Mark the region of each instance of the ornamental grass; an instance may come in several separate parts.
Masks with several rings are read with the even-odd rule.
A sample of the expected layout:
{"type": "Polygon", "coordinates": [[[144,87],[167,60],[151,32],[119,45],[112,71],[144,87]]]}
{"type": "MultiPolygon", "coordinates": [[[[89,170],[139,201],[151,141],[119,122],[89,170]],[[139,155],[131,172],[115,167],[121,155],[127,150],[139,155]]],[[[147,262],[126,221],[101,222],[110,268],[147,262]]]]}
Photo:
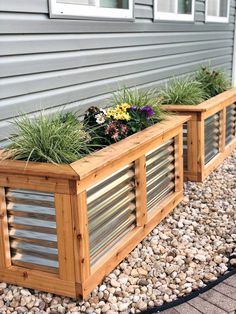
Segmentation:
{"type": "Polygon", "coordinates": [[[13,160],[25,160],[30,161],[62,164],[64,163],[68,164],[81,158],[90,153],[93,149],[90,143],[91,139],[88,133],[84,130],[84,126],[78,121],[76,116],[71,113],[63,115],[61,112],[55,113],[51,116],[46,115],[43,111],[37,116],[32,119],[25,115],[17,118],[13,123],[17,129],[17,133],[12,135],[10,144],[6,150],[6,155],[10,155],[13,160]]]}
{"type": "Polygon", "coordinates": [[[202,102],[208,98],[208,96],[202,87],[201,83],[195,80],[194,81],[191,77],[188,77],[184,78],[175,78],[173,79],[169,82],[168,83],[165,88],[159,91],[159,96],[162,100],[163,105],[164,104],[188,105],[196,105],[202,102]]]}
{"type": "Polygon", "coordinates": [[[202,67],[196,72],[195,76],[195,80],[197,81],[201,84],[202,88],[207,96],[209,98],[213,97],[227,90],[231,87],[230,81],[226,74],[223,70],[216,70],[212,69],[209,67],[202,67]]]}

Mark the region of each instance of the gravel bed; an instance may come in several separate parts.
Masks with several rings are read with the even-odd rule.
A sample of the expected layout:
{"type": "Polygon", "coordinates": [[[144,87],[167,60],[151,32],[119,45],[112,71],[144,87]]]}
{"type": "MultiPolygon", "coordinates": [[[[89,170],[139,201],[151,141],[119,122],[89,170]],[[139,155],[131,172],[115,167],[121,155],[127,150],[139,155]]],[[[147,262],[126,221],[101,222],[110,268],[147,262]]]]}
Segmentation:
{"type": "Polygon", "coordinates": [[[149,307],[158,306],[187,294],[196,289],[203,286],[206,282],[215,280],[219,276],[227,271],[228,260],[227,256],[236,250],[236,150],[203,184],[188,182],[185,186],[186,190],[184,201],[160,224],[135,249],[91,294],[89,298],[82,302],[72,299],[53,295],[33,290],[24,289],[11,285],[0,283],[0,314],[11,313],[17,314],[26,313],[98,313],[114,314],[119,313],[136,313],[149,307]]]}

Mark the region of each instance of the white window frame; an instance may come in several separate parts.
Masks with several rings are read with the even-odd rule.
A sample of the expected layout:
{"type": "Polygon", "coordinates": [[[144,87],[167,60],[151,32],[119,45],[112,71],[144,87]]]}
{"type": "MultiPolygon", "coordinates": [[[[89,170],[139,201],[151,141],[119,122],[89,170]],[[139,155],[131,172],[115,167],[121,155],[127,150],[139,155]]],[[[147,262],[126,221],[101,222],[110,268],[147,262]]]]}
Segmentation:
{"type": "MultiPolygon", "coordinates": [[[[230,1],[232,0],[228,0],[227,11],[227,17],[215,16],[208,15],[208,0],[206,0],[205,15],[205,21],[208,22],[224,23],[228,23],[229,22],[230,10],[230,1]]],[[[217,3],[218,9],[217,7],[218,14],[219,16],[220,6],[220,2],[219,0],[215,0],[217,3]]]]}
{"type": "MultiPolygon", "coordinates": [[[[49,9],[51,18],[85,18],[95,18],[101,19],[99,18],[112,19],[128,19],[132,20],[134,17],[134,0],[129,0],[129,9],[122,9],[104,8],[75,4],[59,3],[55,0],[49,0],[49,9]]],[[[96,0],[98,6],[100,0],[96,0]]]]}
{"type": "Polygon", "coordinates": [[[158,0],[154,0],[154,20],[159,20],[178,21],[188,21],[193,22],[195,18],[195,0],[191,0],[192,2],[192,10],[191,14],[183,14],[177,13],[177,10],[178,0],[173,0],[175,1],[175,5],[176,11],[175,13],[164,12],[160,12],[157,10],[157,6],[158,0]]]}

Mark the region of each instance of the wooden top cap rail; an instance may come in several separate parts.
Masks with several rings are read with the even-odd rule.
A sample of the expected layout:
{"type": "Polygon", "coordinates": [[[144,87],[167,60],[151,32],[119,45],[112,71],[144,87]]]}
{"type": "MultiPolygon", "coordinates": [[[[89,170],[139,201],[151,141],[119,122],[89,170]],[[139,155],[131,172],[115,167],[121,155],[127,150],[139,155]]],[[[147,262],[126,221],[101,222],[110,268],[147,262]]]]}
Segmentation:
{"type": "Polygon", "coordinates": [[[164,105],[162,106],[168,110],[169,110],[181,112],[205,112],[212,108],[216,106],[220,106],[224,107],[236,102],[236,88],[233,88],[229,90],[222,93],[203,102],[197,105],[164,105]]]}
{"type": "Polygon", "coordinates": [[[29,162],[13,160],[1,160],[1,157],[0,159],[0,174],[2,173],[9,174],[28,175],[44,177],[56,178],[65,179],[78,179],[78,176],[76,172],[72,169],[70,165],[65,165],[45,163],[35,162],[29,162]]]}
{"type": "Polygon", "coordinates": [[[184,123],[190,119],[190,116],[177,116],[170,116],[161,122],[154,125],[123,140],[107,147],[86,157],[71,164],[71,167],[78,173],[80,180],[82,180],[109,165],[116,164],[119,160],[130,159],[135,160],[135,157],[138,158],[142,156],[148,152],[148,148],[145,149],[154,139],[161,138],[169,132],[174,131],[184,123]]]}
{"type": "Polygon", "coordinates": [[[119,142],[104,148],[69,165],[60,165],[47,163],[31,162],[12,160],[1,160],[1,154],[4,153],[0,151],[0,173],[10,174],[27,175],[54,178],[77,180],[79,180],[89,176],[93,172],[102,168],[110,163],[113,163],[123,157],[132,154],[134,151],[139,150],[149,143],[153,141],[154,138],[162,137],[167,132],[175,129],[180,126],[185,122],[189,120],[190,116],[171,116],[163,121],[131,136],[119,142]]]}

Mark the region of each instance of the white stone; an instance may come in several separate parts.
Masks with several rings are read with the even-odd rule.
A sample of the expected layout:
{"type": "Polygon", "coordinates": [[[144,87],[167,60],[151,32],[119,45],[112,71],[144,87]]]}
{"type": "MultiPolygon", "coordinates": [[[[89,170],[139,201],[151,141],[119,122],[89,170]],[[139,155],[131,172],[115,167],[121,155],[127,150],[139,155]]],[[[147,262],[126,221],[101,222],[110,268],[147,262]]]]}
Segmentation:
{"type": "Polygon", "coordinates": [[[195,259],[201,261],[202,262],[206,262],[206,256],[200,254],[196,254],[198,255],[195,255],[195,259]]]}
{"type": "Polygon", "coordinates": [[[107,289],[106,285],[102,285],[99,287],[99,291],[102,292],[106,290],[107,289]]]}
{"type": "Polygon", "coordinates": [[[7,288],[7,284],[5,283],[0,283],[0,289],[6,289],[7,288]]]}

